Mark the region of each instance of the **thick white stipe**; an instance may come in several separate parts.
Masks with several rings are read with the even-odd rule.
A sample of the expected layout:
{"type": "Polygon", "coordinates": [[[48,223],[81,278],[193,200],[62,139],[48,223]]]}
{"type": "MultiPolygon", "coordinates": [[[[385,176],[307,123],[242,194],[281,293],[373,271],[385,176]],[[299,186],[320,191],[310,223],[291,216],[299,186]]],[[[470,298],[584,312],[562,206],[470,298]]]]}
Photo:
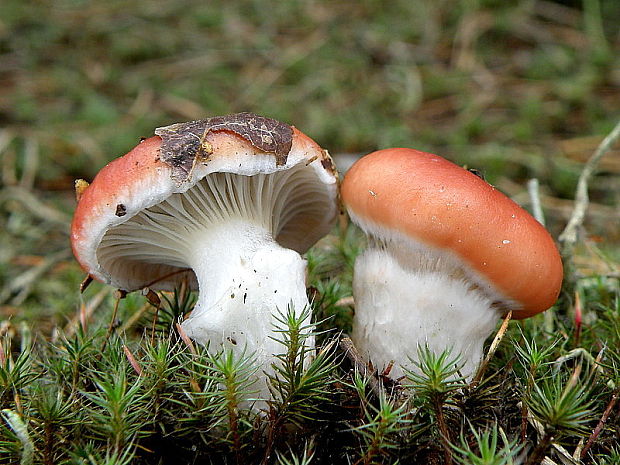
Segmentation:
{"type": "Polygon", "coordinates": [[[403,368],[414,369],[418,346],[428,345],[437,354],[449,347],[454,355],[460,352],[464,365],[461,373],[466,376],[473,375],[483,355],[483,343],[495,327],[499,316],[497,310],[493,307],[494,299],[477,288],[463,273],[456,263],[419,250],[399,261],[395,257],[397,253],[404,254],[404,244],[393,243],[384,247],[371,247],[356,259],[354,276],[355,315],[353,325],[353,340],[360,352],[372,361],[377,369],[382,370],[391,360],[395,363],[390,375],[394,380],[404,375],[403,368]]]}
{"type": "MultiPolygon", "coordinates": [[[[202,244],[190,262],[199,282],[199,298],[191,316],[181,324],[188,335],[200,343],[216,349],[231,348],[235,354],[253,354],[264,372],[272,374],[271,364],[277,361],[273,355],[284,353],[287,349],[272,338],[280,336],[274,331],[282,328],[276,317],[278,313],[285,314],[290,305],[298,315],[309,305],[306,294],[305,281],[306,262],[297,252],[280,247],[266,232],[251,225],[235,223],[233,228],[216,228],[201,236],[202,244]],[[210,264],[215,262],[219,263],[216,270],[210,264]]],[[[266,377],[261,373],[255,386],[261,398],[268,397],[266,377]]]]}

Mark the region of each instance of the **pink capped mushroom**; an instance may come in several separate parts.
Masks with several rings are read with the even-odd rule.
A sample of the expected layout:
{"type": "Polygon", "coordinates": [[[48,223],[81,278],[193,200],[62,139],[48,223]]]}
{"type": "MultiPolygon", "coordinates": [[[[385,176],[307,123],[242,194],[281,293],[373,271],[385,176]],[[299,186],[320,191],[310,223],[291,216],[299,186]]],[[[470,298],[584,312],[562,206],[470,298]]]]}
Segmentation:
{"type": "Polygon", "coordinates": [[[374,152],[358,160],[347,173],[342,185],[342,198],[350,217],[369,237],[369,246],[356,260],[354,274],[355,313],[352,338],[358,349],[379,368],[395,362],[391,375],[398,379],[417,357],[417,347],[427,345],[436,353],[448,349],[463,356],[462,374],[471,376],[481,360],[484,340],[491,334],[499,318],[512,310],[514,319],[527,318],[552,306],[559,295],[563,274],[560,256],[552,238],[543,226],[521,207],[478,176],[436,155],[405,148],[394,148],[374,152]]]}
{"type": "MultiPolygon", "coordinates": [[[[173,125],[157,129],[154,136],[143,141],[127,154],[104,167],[88,187],[80,186],[81,194],[72,225],[71,241],[75,257],[92,278],[130,292],[148,286],[154,289],[171,290],[185,280],[199,292],[197,304],[182,326],[191,338],[216,350],[226,347],[237,353],[254,353],[262,370],[269,373],[277,355],[286,349],[273,339],[279,324],[277,314],[292,306],[298,315],[309,305],[305,287],[306,262],[300,255],[330,230],[338,213],[336,173],[328,153],[296,128],[249,112],[173,125]]],[[[265,375],[259,370],[259,391],[267,396],[265,375]]]]}

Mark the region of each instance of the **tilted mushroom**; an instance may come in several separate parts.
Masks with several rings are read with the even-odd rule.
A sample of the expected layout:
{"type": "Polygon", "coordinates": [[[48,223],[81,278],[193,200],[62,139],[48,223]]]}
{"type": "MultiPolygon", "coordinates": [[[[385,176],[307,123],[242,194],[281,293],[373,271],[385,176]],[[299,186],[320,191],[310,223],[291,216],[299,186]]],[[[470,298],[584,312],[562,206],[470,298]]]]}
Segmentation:
{"type": "Polygon", "coordinates": [[[555,302],[560,290],[563,272],[561,260],[553,240],[545,228],[521,207],[476,175],[436,155],[403,148],[379,150],[362,158],[348,171],[342,185],[342,198],[352,221],[361,227],[369,237],[369,248],[357,258],[354,271],[355,312],[352,338],[360,352],[370,358],[378,369],[392,361],[396,362],[391,374],[395,379],[403,374],[402,366],[412,369],[409,359],[416,360],[418,346],[428,345],[435,353],[448,349],[463,356],[462,374],[471,377],[481,359],[484,341],[494,329],[499,317],[512,309],[514,318],[525,318],[545,310],[555,302]]]}
{"type": "MultiPolygon", "coordinates": [[[[147,286],[154,289],[171,290],[185,279],[195,289],[199,289],[199,298],[191,315],[182,325],[187,334],[195,340],[212,348],[231,347],[237,353],[255,353],[260,366],[268,372],[275,355],[285,349],[273,339],[277,312],[286,312],[291,305],[299,315],[308,305],[305,283],[306,262],[300,255],[331,229],[337,215],[337,175],[328,153],[297,129],[274,120],[247,113],[243,113],[157,128],[155,136],[144,140],[126,155],[113,161],[101,170],[90,185],[83,190],[73,219],[71,239],[74,254],[81,265],[93,278],[129,292],[147,286]]],[[[266,393],[265,376],[260,375],[262,395],[266,393]]]]}

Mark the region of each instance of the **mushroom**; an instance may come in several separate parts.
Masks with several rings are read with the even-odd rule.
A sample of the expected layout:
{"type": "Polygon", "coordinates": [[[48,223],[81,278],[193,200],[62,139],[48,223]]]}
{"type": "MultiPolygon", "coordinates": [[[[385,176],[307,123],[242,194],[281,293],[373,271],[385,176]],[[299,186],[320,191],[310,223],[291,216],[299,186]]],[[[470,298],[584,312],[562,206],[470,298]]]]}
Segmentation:
{"type": "MultiPolygon", "coordinates": [[[[305,285],[306,262],[300,255],[330,230],[337,216],[337,174],[328,153],[295,128],[271,119],[247,113],[241,113],[155,129],[155,136],[144,140],[127,154],[109,163],[82,192],[73,220],[71,238],[74,255],[91,277],[126,291],[145,288],[172,290],[184,280],[194,289],[199,289],[199,296],[194,309],[182,325],[188,336],[212,349],[231,348],[237,354],[254,353],[259,367],[269,373],[276,357],[286,349],[272,338],[280,325],[277,314],[292,306],[297,316],[309,305],[305,285]]],[[[259,372],[259,393],[267,395],[266,377],[259,372]]]]}
{"type": "Polygon", "coordinates": [[[484,341],[491,334],[500,316],[512,310],[514,319],[526,318],[549,308],[558,298],[563,274],[562,263],[553,239],[541,224],[517,204],[475,174],[436,155],[405,148],[393,148],[374,152],[358,160],[345,176],[341,190],[342,198],[350,217],[369,237],[369,247],[355,260],[353,289],[355,304],[352,338],[358,349],[379,368],[395,362],[391,375],[396,379],[403,375],[403,369],[414,369],[418,346],[427,345],[434,353],[448,349],[462,356],[462,375],[470,377],[481,360],[484,341]]]}

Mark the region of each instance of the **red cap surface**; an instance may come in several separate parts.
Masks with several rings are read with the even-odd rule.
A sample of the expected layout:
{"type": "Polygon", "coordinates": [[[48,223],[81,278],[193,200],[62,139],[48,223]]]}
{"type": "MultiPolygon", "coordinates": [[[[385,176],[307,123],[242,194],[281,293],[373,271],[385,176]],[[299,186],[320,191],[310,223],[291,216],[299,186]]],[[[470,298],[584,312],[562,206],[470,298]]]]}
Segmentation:
{"type": "Polygon", "coordinates": [[[361,158],[347,173],[342,185],[342,198],[351,216],[366,232],[378,236],[382,230],[393,231],[436,250],[452,252],[468,268],[486,281],[509,301],[516,303],[514,318],[524,318],[545,310],[555,302],[560,291],[563,274],[561,259],[553,239],[543,226],[516,203],[474,174],[436,155],[405,148],[393,148],[378,151],[361,158]]]}

